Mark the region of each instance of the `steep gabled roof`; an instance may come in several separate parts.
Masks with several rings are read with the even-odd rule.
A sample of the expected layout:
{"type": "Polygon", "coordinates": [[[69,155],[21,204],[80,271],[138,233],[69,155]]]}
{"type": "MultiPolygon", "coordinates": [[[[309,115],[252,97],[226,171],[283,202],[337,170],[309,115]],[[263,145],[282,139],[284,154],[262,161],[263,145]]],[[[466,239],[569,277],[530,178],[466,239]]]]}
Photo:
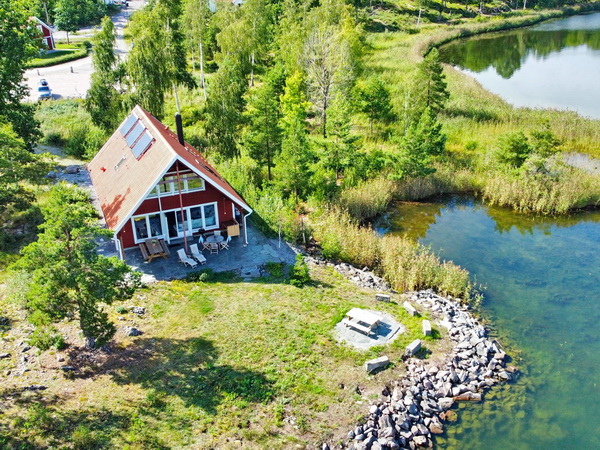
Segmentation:
{"type": "Polygon", "coordinates": [[[176,134],[140,106],[136,106],[88,165],[88,169],[108,227],[117,232],[137,209],[141,203],[169,169],[178,161],[194,171],[208,183],[220,191],[245,211],[253,212],[241,197],[218,173],[199,152],[186,142],[185,146],[180,144],[176,134]]]}

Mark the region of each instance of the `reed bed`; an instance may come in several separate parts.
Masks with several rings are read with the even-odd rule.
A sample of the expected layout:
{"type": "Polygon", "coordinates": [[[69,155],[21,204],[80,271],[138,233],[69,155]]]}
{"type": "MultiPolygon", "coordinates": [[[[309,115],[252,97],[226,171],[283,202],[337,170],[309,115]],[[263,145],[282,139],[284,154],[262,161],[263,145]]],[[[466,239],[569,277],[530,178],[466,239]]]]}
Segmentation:
{"type": "Polygon", "coordinates": [[[470,282],[468,272],[451,262],[441,261],[430,249],[405,238],[394,236],[381,237],[372,229],[361,226],[345,211],[333,208],[314,215],[312,226],[315,239],[320,243],[323,256],[330,259],[349,263],[357,267],[370,267],[386,279],[395,290],[402,291],[431,288],[443,295],[452,295],[467,300],[476,298],[474,285],[470,282]]]}

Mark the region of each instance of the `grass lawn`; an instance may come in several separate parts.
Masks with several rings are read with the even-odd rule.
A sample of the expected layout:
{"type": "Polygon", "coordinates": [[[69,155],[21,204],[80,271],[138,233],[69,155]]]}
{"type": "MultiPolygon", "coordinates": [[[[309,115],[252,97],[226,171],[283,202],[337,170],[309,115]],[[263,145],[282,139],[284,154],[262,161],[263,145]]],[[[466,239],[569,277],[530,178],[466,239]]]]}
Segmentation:
{"type": "MultiPolygon", "coordinates": [[[[0,446],[59,446],[70,443],[76,447],[157,448],[183,447],[204,448],[218,447],[277,448],[316,446],[324,440],[340,441],[358,419],[367,413],[369,403],[380,395],[383,385],[397,379],[404,366],[400,359],[405,346],[420,335],[421,320],[408,316],[397,294],[389,304],[376,302],[374,292],[359,288],[344,279],[330,268],[311,268],[313,283],[298,289],[278,279],[266,279],[249,284],[225,275],[215,275],[207,282],[190,283],[182,281],[160,283],[139,291],[132,301],[110,307],[111,319],[120,327],[110,352],[88,352],[72,344],[80,342],[74,323],[62,323],[59,327],[72,345],[63,351],[51,350],[39,354],[33,349],[28,351],[30,371],[21,374],[17,367],[22,354],[14,346],[24,338],[28,326],[14,306],[3,300],[0,304],[13,322],[3,330],[0,352],[10,352],[12,357],[0,360],[1,400],[4,412],[0,419],[0,446]],[[388,347],[359,352],[335,341],[332,335],[333,326],[354,306],[381,310],[392,314],[409,329],[388,347]],[[363,361],[386,354],[396,366],[373,376],[365,376],[363,361]],[[140,317],[118,308],[135,304],[146,307],[146,314],[140,317]],[[138,337],[126,337],[123,326],[135,326],[145,333],[138,337]],[[32,383],[47,386],[47,390],[36,392],[21,390],[32,383]],[[75,372],[64,372],[59,367],[66,364],[76,367],[75,372]]],[[[433,356],[441,355],[444,339],[425,341],[433,356]]]]}

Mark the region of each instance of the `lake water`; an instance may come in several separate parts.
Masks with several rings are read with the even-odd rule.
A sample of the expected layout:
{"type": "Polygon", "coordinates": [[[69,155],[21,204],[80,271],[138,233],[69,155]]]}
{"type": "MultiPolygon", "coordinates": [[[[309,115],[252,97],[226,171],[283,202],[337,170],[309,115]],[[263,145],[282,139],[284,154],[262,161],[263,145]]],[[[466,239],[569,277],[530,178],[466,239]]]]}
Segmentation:
{"type": "Polygon", "coordinates": [[[493,326],[492,332],[506,347],[522,373],[516,382],[490,391],[482,404],[460,404],[459,422],[448,427],[448,433],[437,441],[440,448],[467,449],[600,449],[600,212],[589,212],[562,218],[536,218],[516,214],[509,210],[485,206],[471,199],[454,197],[441,202],[401,204],[375,226],[379,232],[406,234],[429,246],[444,259],[451,260],[469,270],[474,280],[486,286],[481,313],[493,326]]]}
{"type": "Polygon", "coordinates": [[[440,48],[441,59],[461,69],[476,79],[487,89],[499,95],[513,105],[575,110],[585,117],[600,118],[600,13],[593,13],[544,23],[525,29],[483,35],[453,42],[440,48]]]}

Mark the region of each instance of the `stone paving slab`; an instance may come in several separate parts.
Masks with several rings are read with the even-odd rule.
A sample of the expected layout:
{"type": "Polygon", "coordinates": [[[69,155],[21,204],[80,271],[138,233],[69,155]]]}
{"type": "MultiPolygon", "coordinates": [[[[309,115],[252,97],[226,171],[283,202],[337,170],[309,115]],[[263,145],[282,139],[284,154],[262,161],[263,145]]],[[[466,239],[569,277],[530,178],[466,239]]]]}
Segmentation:
{"type": "Polygon", "coordinates": [[[334,328],[334,336],[337,340],[364,351],[372,347],[390,343],[406,330],[406,327],[397,321],[389,314],[380,311],[372,310],[365,310],[381,318],[379,326],[373,330],[374,332],[369,336],[346,326],[340,321],[334,328]]]}
{"type": "MultiPolygon", "coordinates": [[[[209,268],[216,272],[234,271],[247,280],[261,276],[261,267],[268,262],[281,262],[294,265],[296,252],[283,240],[280,247],[278,240],[266,237],[258,229],[248,226],[249,242],[256,242],[256,244],[243,245],[242,237],[235,237],[229,245],[229,250],[223,250],[216,254],[211,254],[206,251],[202,253],[208,261],[205,265],[199,265],[194,268],[184,266],[178,261],[177,250],[183,247],[183,243],[170,246],[171,256],[167,258],[157,258],[148,263],[144,260],[138,248],[125,250],[125,260],[133,269],[142,273],[142,281],[146,283],[163,280],[183,279],[188,273],[202,269],[209,268]]],[[[110,240],[102,240],[97,252],[105,256],[118,256],[114,243],[110,240]]],[[[195,237],[187,244],[198,243],[198,239],[195,237]]]]}

